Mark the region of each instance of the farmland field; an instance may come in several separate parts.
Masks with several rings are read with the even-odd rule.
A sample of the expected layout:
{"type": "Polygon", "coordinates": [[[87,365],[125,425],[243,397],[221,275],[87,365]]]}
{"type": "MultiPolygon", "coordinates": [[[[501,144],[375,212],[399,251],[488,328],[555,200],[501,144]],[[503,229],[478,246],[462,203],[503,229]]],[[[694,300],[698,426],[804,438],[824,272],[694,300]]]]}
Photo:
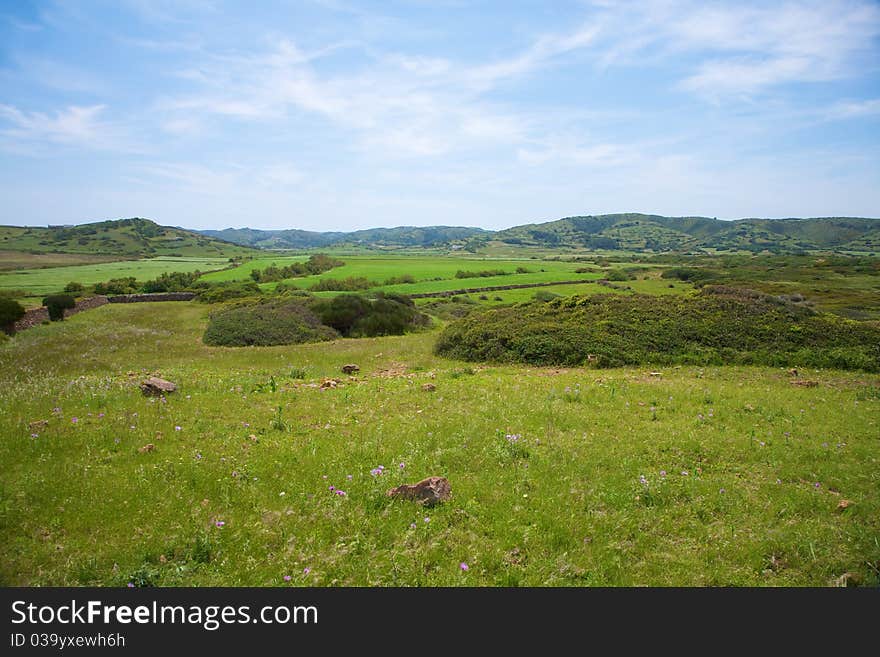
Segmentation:
{"type": "Polygon", "coordinates": [[[66,284],[73,281],[88,285],[114,278],[134,277],[141,281],[153,278],[164,272],[180,272],[207,271],[220,269],[229,265],[227,258],[158,257],[141,260],[128,260],[93,264],[0,272],[0,290],[24,290],[34,295],[43,295],[57,292],[63,289],[66,284]]]}
{"type": "Polygon", "coordinates": [[[107,306],[22,333],[0,347],[0,459],[4,464],[0,498],[0,582],[6,585],[282,585],[287,574],[293,585],[831,585],[844,581],[868,584],[878,582],[880,376],[830,370],[802,372],[816,387],[793,386],[785,369],[754,367],[562,369],[466,364],[434,356],[435,329],[403,336],[268,348],[210,348],[200,342],[210,308],[196,303],[107,306]],[[430,510],[386,498],[385,489],[432,474],[450,478],[452,501],[430,510]],[[177,382],[181,390],[165,400],[143,397],[136,384],[150,372],[177,382]],[[360,363],[362,373],[351,380],[338,374],[348,362],[360,363]],[[328,376],[341,379],[339,387],[322,391],[317,385],[328,376]]]}

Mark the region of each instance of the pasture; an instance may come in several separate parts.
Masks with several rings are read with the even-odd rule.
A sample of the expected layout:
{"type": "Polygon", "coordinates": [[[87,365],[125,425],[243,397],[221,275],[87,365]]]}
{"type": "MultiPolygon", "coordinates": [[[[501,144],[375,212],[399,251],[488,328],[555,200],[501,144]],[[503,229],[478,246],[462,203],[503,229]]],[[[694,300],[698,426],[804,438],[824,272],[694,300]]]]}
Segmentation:
{"type": "Polygon", "coordinates": [[[211,308],[195,303],[108,305],[59,323],[31,329],[0,346],[0,583],[7,585],[428,585],[661,585],[816,586],[877,583],[880,564],[880,442],[880,376],[827,370],[802,372],[816,387],[793,386],[786,369],[755,367],[680,367],[595,370],[473,365],[434,356],[437,331],[287,347],[211,349],[200,341],[211,308]],[[449,477],[453,500],[430,510],[384,496],[389,487],[431,475],[449,477]],[[181,387],[165,400],[144,397],[136,385],[147,374],[163,375],[181,387]],[[349,361],[361,365],[361,373],[351,380],[338,370],[349,361]],[[323,390],[318,385],[329,376],[340,380],[339,387],[323,390]]]}
{"type": "Polygon", "coordinates": [[[167,256],[137,260],[130,260],[35,269],[24,269],[12,271],[0,272],[0,293],[4,290],[24,290],[34,297],[59,292],[71,281],[89,285],[115,278],[134,277],[141,281],[151,279],[165,272],[185,272],[218,270],[230,265],[227,258],[182,257],[171,257],[167,256]]]}

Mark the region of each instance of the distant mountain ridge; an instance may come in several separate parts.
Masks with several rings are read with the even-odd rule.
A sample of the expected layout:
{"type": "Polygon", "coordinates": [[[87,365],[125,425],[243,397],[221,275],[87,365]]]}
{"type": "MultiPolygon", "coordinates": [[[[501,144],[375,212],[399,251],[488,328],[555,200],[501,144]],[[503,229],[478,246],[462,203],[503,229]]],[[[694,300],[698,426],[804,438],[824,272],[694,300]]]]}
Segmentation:
{"type": "Polygon", "coordinates": [[[432,247],[457,245],[472,250],[490,241],[534,247],[664,252],[713,251],[741,251],[791,253],[814,250],[842,250],[880,252],[880,219],[853,217],[788,218],[782,219],[751,218],[728,221],[699,216],[673,217],[635,213],[576,216],[540,223],[526,224],[498,231],[448,226],[380,228],[346,232],[317,232],[298,230],[258,230],[249,228],[201,231],[204,235],[248,246],[262,248],[316,248],[357,244],[382,247],[432,247]]]}
{"type": "Polygon", "coordinates": [[[274,230],[262,230],[247,228],[199,231],[203,234],[219,239],[258,248],[309,248],[348,244],[354,245],[363,244],[378,246],[415,247],[430,247],[462,242],[477,236],[491,235],[493,231],[488,231],[480,228],[437,226],[424,227],[402,226],[403,227],[366,229],[350,232],[317,232],[294,229],[274,230]]]}
{"type": "Polygon", "coordinates": [[[521,225],[498,231],[469,227],[446,226],[377,228],[345,232],[320,232],[295,229],[265,230],[246,228],[198,231],[160,225],[149,219],[132,218],[69,226],[31,227],[0,226],[0,250],[46,253],[92,253],[137,257],[165,255],[230,257],[255,253],[257,249],[307,249],[352,246],[371,248],[426,248],[478,250],[490,243],[557,249],[582,249],[658,253],[764,251],[787,254],[809,251],[850,251],[864,253],[880,253],[880,218],[836,217],[770,219],[752,218],[729,221],[700,216],[678,217],[632,213],[574,216],[546,222],[521,225]]]}

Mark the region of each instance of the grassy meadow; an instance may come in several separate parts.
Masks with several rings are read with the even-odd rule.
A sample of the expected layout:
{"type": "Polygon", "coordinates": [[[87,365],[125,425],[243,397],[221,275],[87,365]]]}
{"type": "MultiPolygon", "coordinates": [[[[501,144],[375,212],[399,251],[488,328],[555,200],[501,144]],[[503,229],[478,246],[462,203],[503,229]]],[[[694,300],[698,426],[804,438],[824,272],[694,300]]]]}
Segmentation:
{"type": "Polygon", "coordinates": [[[815,387],[794,386],[786,369],[752,367],[561,369],[466,364],[433,355],[437,329],[402,336],[269,348],[210,348],[201,342],[210,307],[194,303],[109,305],[22,333],[0,346],[0,583],[7,585],[505,585],[596,586],[671,585],[817,586],[878,583],[880,548],[880,376],[830,370],[801,372],[815,387]],[[430,510],[384,496],[386,489],[430,475],[449,477],[453,500],[430,510]],[[166,401],[144,397],[136,384],[148,374],[162,375],[180,386],[166,401]],[[361,374],[349,380],[338,369],[349,361],[361,365],[361,374]],[[327,377],[340,379],[339,387],[323,390],[318,386],[327,377]]]}
{"type": "Polygon", "coordinates": [[[166,272],[212,271],[229,266],[228,258],[184,257],[176,257],[164,256],[155,258],[39,268],[0,272],[0,291],[23,290],[33,297],[60,292],[68,282],[76,281],[84,285],[89,285],[115,278],[134,277],[141,281],[148,280],[166,272]]]}

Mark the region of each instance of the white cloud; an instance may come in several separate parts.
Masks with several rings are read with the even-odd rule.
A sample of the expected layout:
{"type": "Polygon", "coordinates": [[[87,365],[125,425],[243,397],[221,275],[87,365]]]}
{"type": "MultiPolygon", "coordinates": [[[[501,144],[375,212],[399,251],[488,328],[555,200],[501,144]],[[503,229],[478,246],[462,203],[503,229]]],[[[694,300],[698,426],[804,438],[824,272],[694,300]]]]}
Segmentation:
{"type": "Polygon", "coordinates": [[[70,106],[51,115],[40,112],[24,112],[11,105],[0,105],[0,119],[6,123],[6,127],[0,128],[0,133],[6,140],[20,142],[50,142],[58,144],[81,145],[102,148],[108,145],[114,138],[113,131],[99,120],[99,116],[105,109],[105,105],[81,106],[70,106]]]}

